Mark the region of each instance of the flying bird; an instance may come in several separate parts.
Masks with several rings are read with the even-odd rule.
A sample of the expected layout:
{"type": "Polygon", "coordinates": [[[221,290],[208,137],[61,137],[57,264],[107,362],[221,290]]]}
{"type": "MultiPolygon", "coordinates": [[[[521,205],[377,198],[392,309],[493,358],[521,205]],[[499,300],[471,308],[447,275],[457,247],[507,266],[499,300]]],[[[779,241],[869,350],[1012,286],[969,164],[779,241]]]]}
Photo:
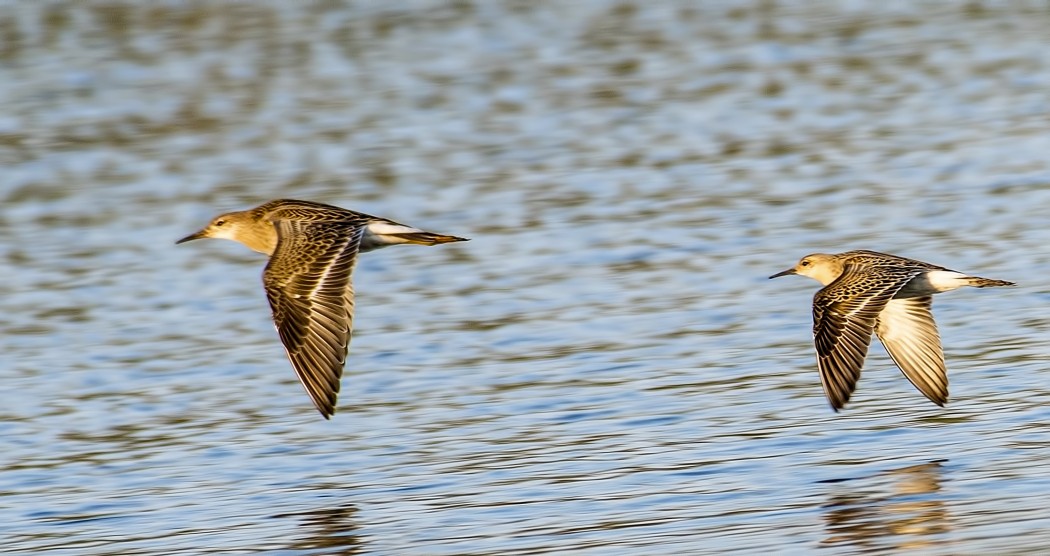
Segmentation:
{"type": "Polygon", "coordinates": [[[180,240],[176,244],[203,238],[219,238],[237,241],[253,250],[270,256],[263,274],[263,283],[277,331],[297,376],[320,413],[328,420],[334,413],[343,369],[351,336],[354,310],[354,293],[351,277],[358,254],[397,244],[433,245],[468,240],[460,237],[432,233],[386,219],[320,203],[282,199],[268,202],[253,209],[218,215],[203,229],[180,240]]]}
{"type": "Polygon", "coordinates": [[[948,398],[948,380],[939,334],[931,311],[932,295],[968,286],[981,288],[1016,285],[1010,282],[971,276],[926,262],[865,250],[857,250],[836,254],[816,253],[803,257],[794,267],[775,274],[771,278],[794,274],[811,277],[825,286],[813,296],[813,332],[821,381],[827,398],[835,412],[844,407],[856,387],[873,332],[878,337],[893,360],[909,381],[933,403],[943,407],[948,398]]]}

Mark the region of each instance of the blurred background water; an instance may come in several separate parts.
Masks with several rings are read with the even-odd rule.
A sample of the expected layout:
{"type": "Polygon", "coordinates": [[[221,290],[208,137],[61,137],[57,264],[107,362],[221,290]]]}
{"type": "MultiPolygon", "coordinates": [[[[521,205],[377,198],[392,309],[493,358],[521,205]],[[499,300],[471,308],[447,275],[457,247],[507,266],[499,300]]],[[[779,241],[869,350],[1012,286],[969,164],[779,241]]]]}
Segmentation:
{"type": "Polygon", "coordinates": [[[0,296],[0,551],[13,553],[126,554],[447,554],[1026,553],[1050,550],[1048,361],[1050,242],[1050,9],[1045,2],[707,1],[119,2],[0,3],[0,296]],[[231,241],[172,245],[215,215],[281,197],[322,201],[473,239],[467,244],[395,248],[363,256],[357,270],[357,327],[336,418],[323,421],[298,385],[273,329],[258,278],[265,260],[231,241]],[[935,302],[952,383],[952,402],[942,410],[924,400],[876,346],[850,408],[835,415],[823,399],[810,342],[809,302],[818,284],[801,278],[765,279],[808,252],[879,249],[1021,284],[1010,290],[962,290],[935,302]]]}

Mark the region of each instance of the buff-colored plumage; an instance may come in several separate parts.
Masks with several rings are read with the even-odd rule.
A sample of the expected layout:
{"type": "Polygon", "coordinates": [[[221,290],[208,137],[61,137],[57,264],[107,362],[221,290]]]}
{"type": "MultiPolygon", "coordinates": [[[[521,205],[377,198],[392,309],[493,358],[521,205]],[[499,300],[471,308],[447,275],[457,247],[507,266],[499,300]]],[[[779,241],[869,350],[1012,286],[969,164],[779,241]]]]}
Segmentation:
{"type": "Polygon", "coordinates": [[[833,409],[837,411],[845,406],[856,387],[873,333],[878,337],[896,364],[913,385],[935,404],[943,406],[948,400],[948,379],[938,331],[931,311],[932,295],[965,286],[982,287],[1014,285],[1010,282],[969,276],[946,268],[915,260],[871,251],[858,250],[837,254],[813,254],[805,257],[794,267],[769,277],[797,274],[814,278],[825,286],[813,298],[813,333],[822,385],[833,409]]]}
{"type": "Polygon", "coordinates": [[[467,240],[459,237],[430,233],[385,219],[329,205],[304,201],[275,200],[249,210],[224,214],[217,217],[204,229],[181,240],[177,243],[203,238],[222,238],[237,241],[254,250],[271,256],[263,274],[263,282],[278,333],[298,377],[317,408],[326,419],[334,413],[343,369],[351,336],[354,310],[354,294],[351,277],[358,253],[402,243],[430,245],[467,240]]]}

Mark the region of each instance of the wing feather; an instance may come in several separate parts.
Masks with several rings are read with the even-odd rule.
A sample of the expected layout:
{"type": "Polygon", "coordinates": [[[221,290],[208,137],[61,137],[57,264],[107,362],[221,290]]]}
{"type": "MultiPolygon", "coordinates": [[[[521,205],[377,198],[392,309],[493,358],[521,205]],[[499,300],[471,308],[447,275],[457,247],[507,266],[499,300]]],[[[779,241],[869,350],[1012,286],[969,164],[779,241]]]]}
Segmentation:
{"type": "Polygon", "coordinates": [[[813,304],[813,333],[822,385],[832,408],[837,411],[845,406],[855,389],[879,315],[890,300],[905,284],[920,273],[921,269],[887,272],[885,268],[862,264],[846,264],[840,277],[816,293],[813,304]]]}
{"type": "Polygon", "coordinates": [[[324,417],[328,418],[334,413],[342,372],[351,338],[354,307],[354,295],[351,278],[364,230],[362,222],[276,220],[274,224],[278,233],[278,244],[263,274],[263,280],[276,328],[297,376],[315,405],[324,417]]]}
{"type": "Polygon", "coordinates": [[[915,387],[935,404],[942,406],[948,401],[948,379],[939,334],[932,313],[932,295],[912,298],[893,299],[889,301],[878,317],[875,332],[891,357],[902,372],[915,387]]]}

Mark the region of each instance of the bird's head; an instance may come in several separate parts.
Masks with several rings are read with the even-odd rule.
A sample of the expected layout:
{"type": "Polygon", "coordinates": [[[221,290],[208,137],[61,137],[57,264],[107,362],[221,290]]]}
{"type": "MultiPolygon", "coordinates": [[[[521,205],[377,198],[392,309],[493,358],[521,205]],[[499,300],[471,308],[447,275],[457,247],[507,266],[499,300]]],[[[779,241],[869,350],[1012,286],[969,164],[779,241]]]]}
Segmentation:
{"type": "Polygon", "coordinates": [[[815,253],[804,257],[793,267],[770,276],[770,278],[774,278],[782,276],[795,274],[810,277],[825,285],[829,284],[841,275],[843,268],[842,264],[835,255],[820,253],[815,253]]]}

